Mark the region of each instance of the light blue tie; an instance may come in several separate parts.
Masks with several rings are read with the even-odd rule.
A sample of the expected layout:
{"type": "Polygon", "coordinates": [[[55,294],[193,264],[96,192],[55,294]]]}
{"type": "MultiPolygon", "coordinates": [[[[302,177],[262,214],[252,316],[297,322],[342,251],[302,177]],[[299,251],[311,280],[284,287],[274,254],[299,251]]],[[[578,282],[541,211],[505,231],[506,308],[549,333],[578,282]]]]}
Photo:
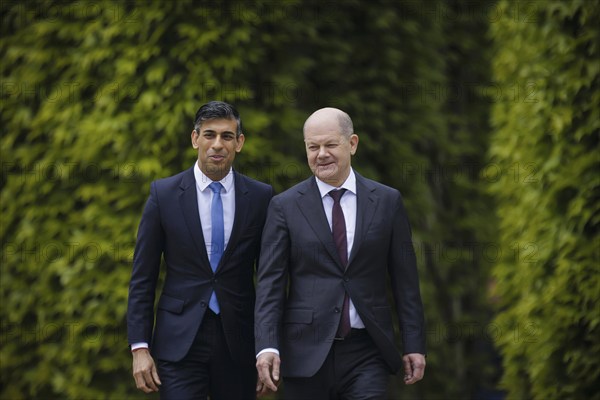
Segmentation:
{"type": "MultiPolygon", "coordinates": [[[[218,182],[212,182],[209,186],[213,193],[211,205],[211,225],[212,227],[210,255],[210,261],[213,272],[215,272],[217,268],[224,250],[224,232],[223,207],[220,190],[224,187],[218,182]]],[[[213,290],[209,303],[209,307],[214,313],[219,314],[220,312],[220,308],[214,291],[213,290]]]]}

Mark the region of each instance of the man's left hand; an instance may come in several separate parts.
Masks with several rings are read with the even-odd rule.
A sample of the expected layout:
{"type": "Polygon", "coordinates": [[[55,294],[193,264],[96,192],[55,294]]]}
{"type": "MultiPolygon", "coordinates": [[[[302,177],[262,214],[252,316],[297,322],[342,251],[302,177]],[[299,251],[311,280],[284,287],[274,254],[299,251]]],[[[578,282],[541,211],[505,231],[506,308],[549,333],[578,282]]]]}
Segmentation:
{"type": "Polygon", "coordinates": [[[411,353],[403,355],[404,373],[404,382],[408,385],[413,384],[417,382],[423,378],[426,364],[425,357],[423,354],[417,353],[411,353]]]}

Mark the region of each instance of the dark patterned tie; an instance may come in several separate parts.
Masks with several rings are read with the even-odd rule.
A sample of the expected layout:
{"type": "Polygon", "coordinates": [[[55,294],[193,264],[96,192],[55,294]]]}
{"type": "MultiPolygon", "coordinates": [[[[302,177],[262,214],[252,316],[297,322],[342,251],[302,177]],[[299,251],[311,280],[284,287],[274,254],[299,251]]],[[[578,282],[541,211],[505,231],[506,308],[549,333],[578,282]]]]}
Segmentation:
{"type": "MultiPolygon", "coordinates": [[[[346,191],[346,189],[341,189],[328,192],[334,201],[332,212],[332,228],[333,236],[342,265],[346,268],[348,261],[346,226],[343,211],[340,204],[341,198],[346,191]]],[[[339,337],[345,337],[349,334],[351,329],[349,311],[349,297],[347,293],[345,293],[340,324],[338,328],[336,336],[339,337]]]]}

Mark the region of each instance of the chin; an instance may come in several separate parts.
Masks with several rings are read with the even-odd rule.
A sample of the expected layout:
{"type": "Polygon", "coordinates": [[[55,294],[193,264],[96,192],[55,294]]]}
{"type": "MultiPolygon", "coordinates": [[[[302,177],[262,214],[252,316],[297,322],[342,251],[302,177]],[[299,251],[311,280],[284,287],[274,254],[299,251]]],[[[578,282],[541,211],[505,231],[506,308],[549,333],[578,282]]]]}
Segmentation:
{"type": "Polygon", "coordinates": [[[323,182],[331,184],[331,182],[335,182],[336,181],[336,177],[334,175],[330,174],[321,174],[316,176],[323,182]]]}

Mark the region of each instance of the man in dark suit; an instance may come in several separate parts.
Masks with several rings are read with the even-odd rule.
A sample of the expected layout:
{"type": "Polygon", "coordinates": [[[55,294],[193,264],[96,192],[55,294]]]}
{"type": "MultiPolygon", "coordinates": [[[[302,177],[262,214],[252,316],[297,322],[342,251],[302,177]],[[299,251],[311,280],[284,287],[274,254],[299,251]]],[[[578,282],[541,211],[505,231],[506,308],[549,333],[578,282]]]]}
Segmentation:
{"type": "Polygon", "coordinates": [[[304,124],[304,138],[309,166],[314,176],[273,198],[270,204],[262,240],[261,257],[257,275],[257,296],[255,309],[257,368],[259,375],[258,389],[276,390],[282,373],[285,399],[384,399],[390,374],[403,368],[405,384],[412,384],[423,378],[425,364],[425,329],[416,263],[409,223],[400,193],[396,190],[363,177],[351,169],[351,158],[356,152],[358,141],[350,117],[340,109],[327,108],[315,111],[304,124]],[[386,297],[386,276],[390,282],[402,333],[404,356],[400,355],[395,345],[391,308],[386,297]]]}
{"type": "Polygon", "coordinates": [[[129,342],[133,353],[133,373],[137,387],[147,393],[160,390],[161,399],[206,399],[209,395],[212,400],[252,399],[256,397],[256,377],[253,329],[254,292],[253,275],[268,204],[273,194],[272,188],[233,171],[232,166],[236,153],[241,151],[244,141],[240,116],[231,105],[221,102],[210,102],[199,108],[191,136],[192,147],[198,151],[198,159],[191,168],[174,176],[153,182],[139,227],[130,285],[127,317],[129,342]],[[166,265],[165,281],[158,302],[155,321],[154,305],[162,255],[166,265]]]}

